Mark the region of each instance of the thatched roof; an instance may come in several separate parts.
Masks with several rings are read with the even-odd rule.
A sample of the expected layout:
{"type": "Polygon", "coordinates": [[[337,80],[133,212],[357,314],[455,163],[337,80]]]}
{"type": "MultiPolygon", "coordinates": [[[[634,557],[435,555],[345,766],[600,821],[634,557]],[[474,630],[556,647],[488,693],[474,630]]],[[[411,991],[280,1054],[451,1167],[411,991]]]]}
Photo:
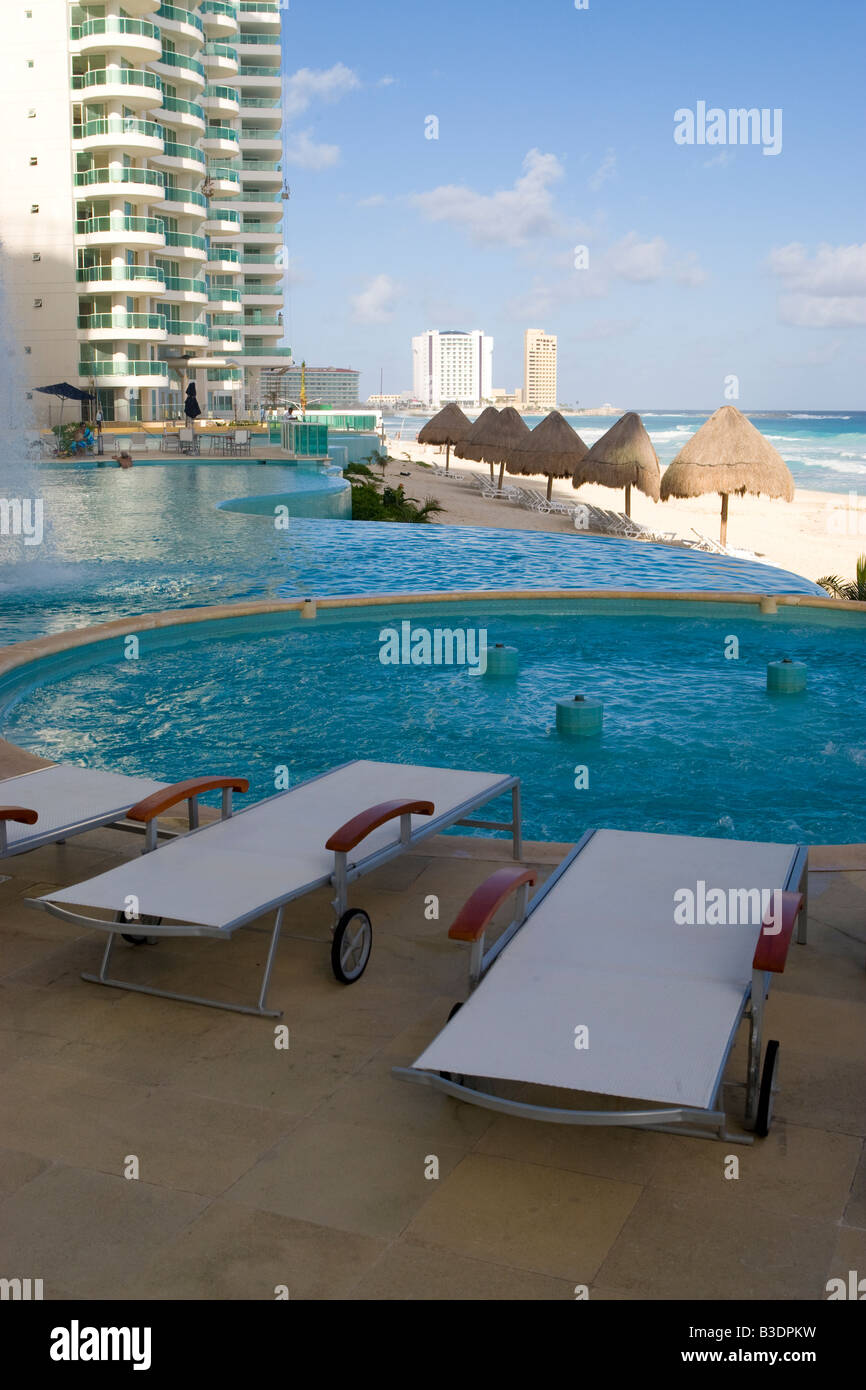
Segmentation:
{"type": "Polygon", "coordinates": [[[553,410],[521,440],[507,463],[508,472],[513,474],[532,475],[541,474],[558,478],[569,476],[587,453],[587,446],[560,412],[553,410]]]}
{"type": "Polygon", "coordinates": [[[723,406],[714,412],[685,445],[665,471],[661,484],[661,498],[699,496],[707,493],[730,494],[754,493],[793,500],[795,489],[794,480],[785,462],[773,446],[735,406],[723,406]]]}
{"type": "Polygon", "coordinates": [[[439,445],[455,445],[467,437],[472,428],[472,424],[456,403],[449,403],[438,412],[418,433],[418,442],[422,444],[439,445]]]}
{"type": "Polygon", "coordinates": [[[653,500],[658,502],[660,493],[660,470],[658,457],[639,415],[634,412],[627,412],[589,449],[574,471],[573,484],[575,488],[585,483],[593,483],[614,488],[635,487],[653,500]]]}
{"type": "Polygon", "coordinates": [[[491,464],[506,462],[511,458],[514,450],[531,431],[514,407],[507,407],[500,412],[489,406],[476,421],[467,439],[456,447],[458,457],[491,464]]]}

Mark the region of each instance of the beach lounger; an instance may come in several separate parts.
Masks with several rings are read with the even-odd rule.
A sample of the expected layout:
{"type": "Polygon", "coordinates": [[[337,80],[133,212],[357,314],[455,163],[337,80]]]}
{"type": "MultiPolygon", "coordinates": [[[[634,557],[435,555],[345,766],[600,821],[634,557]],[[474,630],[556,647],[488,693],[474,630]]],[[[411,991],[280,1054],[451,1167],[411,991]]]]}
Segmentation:
{"type": "Polygon", "coordinates": [[[0,860],[52,843],[61,842],[85,831],[123,821],[129,809],[144,797],[167,790],[167,784],[152,780],[93,770],[77,766],[58,764],[0,781],[0,860]]]}
{"type": "Polygon", "coordinates": [[[632,1126],[752,1142],[752,1134],[731,1131],[723,1105],[723,1075],[742,1019],[749,1023],[744,1129],[766,1135],[771,1116],[780,1045],[769,1041],[761,1068],[763,1012],[772,972],[781,972],[798,912],[800,941],[805,940],[806,847],[601,830],[588,833],[526,908],[533,871],[510,867],[498,871],[470,898],[448,935],[470,943],[470,996],[410,1068],[394,1067],[396,1075],[492,1110],[554,1123],[632,1126]],[[561,1107],[522,1098],[526,1088],[540,1086],[588,1095],[590,1108],[561,1107]],[[487,951],[484,933],[497,909],[517,890],[517,916],[487,951]],[[727,925],[705,925],[710,889],[722,889],[727,925]],[[685,910],[695,924],[679,925],[685,910]],[[610,1108],[594,1108],[602,1095],[610,1108]]]}
{"type": "MultiPolygon", "coordinates": [[[[355,880],[452,825],[509,831],[515,859],[521,853],[519,783],[513,776],[357,760],[247,808],[89,880],[30,901],[32,905],[72,923],[109,933],[99,973],[82,977],[97,983],[271,1018],[281,1015],[266,1008],[266,995],[286,905],[325,885],[334,888],[331,963],[336,978],[346,984],[361,978],[373,943],[368,913],[348,905],[348,888],[355,880]],[[136,922],[146,929],[146,941],[181,935],[228,939],[237,929],[272,911],[275,916],[257,1004],[249,1006],[182,994],[113,978],[107,972],[119,925],[134,931],[136,922]],[[512,819],[506,823],[473,819],[472,813],[508,791],[512,798],[512,819]]],[[[147,824],[165,808],[159,792],[130,810],[130,817],[147,824]]]]}

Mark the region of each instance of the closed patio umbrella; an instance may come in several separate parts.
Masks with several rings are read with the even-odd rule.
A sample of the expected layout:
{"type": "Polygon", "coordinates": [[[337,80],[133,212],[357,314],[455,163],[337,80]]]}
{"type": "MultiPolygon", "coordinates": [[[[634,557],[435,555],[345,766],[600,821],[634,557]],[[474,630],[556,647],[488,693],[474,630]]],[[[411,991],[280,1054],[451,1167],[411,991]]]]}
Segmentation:
{"type": "Polygon", "coordinates": [[[714,412],[685,445],[665,471],[660,490],[662,501],[672,497],[693,497],[716,492],[721,496],[720,541],[726,543],[729,494],[760,494],[792,501],[795,493],[794,480],[781,455],[750,421],[735,406],[723,406],[714,412]]]}
{"type": "Polygon", "coordinates": [[[631,488],[635,487],[653,500],[658,502],[660,494],[660,470],[658,457],[639,415],[634,412],[627,412],[589,449],[575,470],[572,485],[576,488],[585,483],[593,483],[608,487],[625,489],[625,515],[630,517],[631,488]]]}

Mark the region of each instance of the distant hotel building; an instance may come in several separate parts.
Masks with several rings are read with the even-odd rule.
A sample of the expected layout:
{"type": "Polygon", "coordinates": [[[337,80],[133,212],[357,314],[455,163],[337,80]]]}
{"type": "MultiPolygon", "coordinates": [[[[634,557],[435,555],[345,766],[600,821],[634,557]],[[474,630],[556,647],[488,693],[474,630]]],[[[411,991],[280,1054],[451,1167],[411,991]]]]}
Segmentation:
{"type": "MultiPolygon", "coordinates": [[[[171,5],[154,0],[104,0],[96,5],[43,0],[28,6],[4,4],[0,82],[4,96],[4,132],[0,157],[0,236],[7,259],[6,280],[14,325],[30,388],[65,381],[96,392],[107,420],[151,420],[180,410],[188,381],[195,380],[202,410],[242,413],[259,403],[261,367],[292,360],[282,328],[281,11],[279,0],[189,0],[171,5]]],[[[46,419],[49,397],[33,395],[34,414],[46,419]]]]}
{"type": "MultiPolygon", "coordinates": [[[[360,371],[346,368],[305,366],[306,398],[309,404],[317,403],[334,408],[351,407],[359,405],[359,391],[360,371]]],[[[262,375],[262,404],[270,408],[285,408],[291,403],[298,404],[300,400],[301,382],[301,365],[294,364],[286,368],[263,370],[262,375]]]]}
{"type": "Polygon", "coordinates": [[[490,394],[492,387],[493,339],[480,331],[430,330],[412,339],[413,361],[413,389],[416,396],[426,407],[437,410],[445,403],[454,402],[465,407],[479,407],[490,394]]]}
{"type": "Polygon", "coordinates": [[[523,400],[527,409],[536,408],[546,410],[555,409],[557,404],[557,339],[555,335],[546,334],[543,330],[529,329],[524,334],[524,377],[523,400]]]}

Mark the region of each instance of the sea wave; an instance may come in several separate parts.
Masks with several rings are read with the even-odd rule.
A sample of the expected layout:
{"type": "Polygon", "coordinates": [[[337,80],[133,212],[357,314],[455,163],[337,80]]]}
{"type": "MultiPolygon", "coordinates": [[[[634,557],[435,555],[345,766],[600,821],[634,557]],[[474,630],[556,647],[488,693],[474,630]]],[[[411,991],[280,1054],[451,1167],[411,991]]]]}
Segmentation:
{"type": "Polygon", "coordinates": [[[787,417],[791,419],[818,420],[849,420],[853,417],[849,415],[823,414],[811,414],[801,413],[803,414],[792,413],[787,417]]]}

